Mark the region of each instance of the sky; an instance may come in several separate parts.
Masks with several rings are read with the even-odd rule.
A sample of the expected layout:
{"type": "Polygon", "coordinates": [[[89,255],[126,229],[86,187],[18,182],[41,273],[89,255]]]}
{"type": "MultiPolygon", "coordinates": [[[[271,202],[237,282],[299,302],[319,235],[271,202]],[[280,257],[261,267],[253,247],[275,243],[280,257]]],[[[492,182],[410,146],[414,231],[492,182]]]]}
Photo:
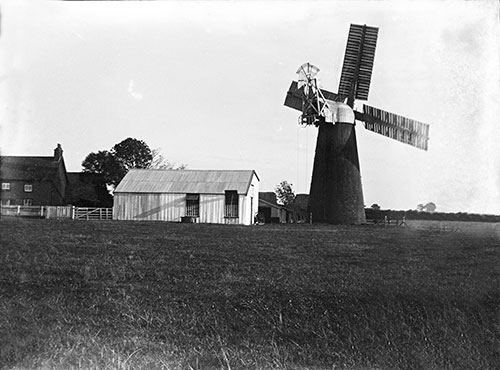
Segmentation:
{"type": "Polygon", "coordinates": [[[435,203],[438,211],[500,214],[500,38],[499,1],[314,1],[100,1],[96,2],[0,0],[0,149],[2,155],[50,156],[58,143],[62,144],[67,171],[80,172],[82,162],[88,153],[107,149],[130,136],[144,141],[153,149],[157,147],[170,162],[187,165],[188,169],[254,169],[260,178],[260,191],[272,191],[283,179],[292,184],[296,193],[309,193],[317,128],[298,126],[299,113],[283,105],[285,95],[298,67],[308,61],[321,69],[318,75],[322,88],[336,92],[350,23],[379,27],[379,33],[368,104],[430,125],[429,151],[423,151],[366,130],[360,122],[356,126],[365,205],[379,204],[383,209],[416,209],[418,204],[435,203]]]}

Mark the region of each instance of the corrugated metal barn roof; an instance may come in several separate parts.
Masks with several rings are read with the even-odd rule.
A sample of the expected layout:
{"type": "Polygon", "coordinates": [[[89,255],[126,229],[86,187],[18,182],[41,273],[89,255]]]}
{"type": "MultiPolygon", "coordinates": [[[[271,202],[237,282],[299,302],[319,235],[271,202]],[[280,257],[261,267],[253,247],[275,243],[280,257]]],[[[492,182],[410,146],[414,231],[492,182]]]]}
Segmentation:
{"type": "Polygon", "coordinates": [[[253,170],[151,170],[135,169],[128,172],[114,191],[116,193],[188,193],[211,194],[224,194],[226,190],[235,190],[240,194],[247,194],[252,178],[255,173],[253,170]]]}

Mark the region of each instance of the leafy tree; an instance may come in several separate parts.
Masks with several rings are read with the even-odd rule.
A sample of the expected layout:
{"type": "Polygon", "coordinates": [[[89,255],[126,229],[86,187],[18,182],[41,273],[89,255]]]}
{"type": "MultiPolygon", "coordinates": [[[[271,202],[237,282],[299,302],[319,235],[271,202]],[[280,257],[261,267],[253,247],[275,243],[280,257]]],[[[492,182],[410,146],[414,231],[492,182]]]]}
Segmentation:
{"type": "Polygon", "coordinates": [[[131,138],[128,138],[113,146],[114,147],[109,151],[104,150],[88,154],[82,164],[84,172],[101,174],[104,178],[107,184],[113,187],[117,185],[129,170],[133,168],[149,168],[153,158],[150,147],[144,141],[131,138]]]}
{"type": "Polygon", "coordinates": [[[141,140],[130,138],[128,138],[113,146],[111,153],[121,164],[127,171],[134,168],[148,168],[152,161],[153,157],[151,150],[145,142],[141,140]]]}
{"type": "Polygon", "coordinates": [[[435,212],[436,208],[436,206],[433,202],[429,202],[424,205],[425,204],[418,204],[417,207],[417,211],[422,212],[427,212],[431,213],[435,212]]]}
{"type": "Polygon", "coordinates": [[[372,204],[370,208],[374,210],[379,211],[381,209],[380,205],[376,204],[372,204]]]}
{"type": "Polygon", "coordinates": [[[425,211],[428,212],[432,213],[435,212],[436,208],[436,205],[432,202],[427,203],[424,207],[425,211]]]}
{"type": "Polygon", "coordinates": [[[84,172],[95,173],[102,175],[107,185],[116,186],[126,174],[126,170],[113,154],[105,150],[94,153],[89,153],[82,163],[82,165],[84,172]]]}
{"type": "Polygon", "coordinates": [[[280,183],[275,189],[275,191],[278,201],[285,206],[292,206],[295,198],[295,194],[292,188],[292,184],[290,184],[285,180],[280,183]]]}

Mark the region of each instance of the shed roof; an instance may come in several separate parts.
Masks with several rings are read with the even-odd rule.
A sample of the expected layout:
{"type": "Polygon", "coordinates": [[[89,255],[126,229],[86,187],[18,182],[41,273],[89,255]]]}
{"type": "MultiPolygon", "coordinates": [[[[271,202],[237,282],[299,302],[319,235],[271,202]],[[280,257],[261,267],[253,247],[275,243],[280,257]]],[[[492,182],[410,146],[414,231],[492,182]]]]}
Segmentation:
{"type": "Polygon", "coordinates": [[[276,193],[274,192],[259,192],[259,200],[264,200],[268,202],[273,204],[277,204],[277,200],[276,193]]]}
{"type": "Polygon", "coordinates": [[[264,199],[259,198],[258,203],[259,201],[259,207],[268,207],[278,209],[286,209],[286,207],[282,205],[280,205],[276,203],[270,202],[264,199]]]}
{"type": "Polygon", "coordinates": [[[235,190],[240,194],[247,194],[249,188],[254,175],[258,178],[254,170],[154,170],[134,169],[129,171],[116,188],[114,193],[186,193],[209,194],[224,194],[226,190],[235,190]]]}

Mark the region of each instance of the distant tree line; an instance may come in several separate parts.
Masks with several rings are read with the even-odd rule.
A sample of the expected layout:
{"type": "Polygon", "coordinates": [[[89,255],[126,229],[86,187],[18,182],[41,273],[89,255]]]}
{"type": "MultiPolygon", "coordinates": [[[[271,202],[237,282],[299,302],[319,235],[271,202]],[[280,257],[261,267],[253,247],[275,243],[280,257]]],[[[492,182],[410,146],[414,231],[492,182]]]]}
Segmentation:
{"type": "Polygon", "coordinates": [[[383,220],[386,216],[391,220],[402,220],[404,216],[408,220],[431,220],[454,221],[465,221],[488,222],[500,222],[500,215],[489,215],[477,214],[462,212],[455,213],[435,212],[424,212],[416,210],[386,210],[378,209],[371,207],[373,208],[365,208],[366,218],[370,220],[383,220]]]}

